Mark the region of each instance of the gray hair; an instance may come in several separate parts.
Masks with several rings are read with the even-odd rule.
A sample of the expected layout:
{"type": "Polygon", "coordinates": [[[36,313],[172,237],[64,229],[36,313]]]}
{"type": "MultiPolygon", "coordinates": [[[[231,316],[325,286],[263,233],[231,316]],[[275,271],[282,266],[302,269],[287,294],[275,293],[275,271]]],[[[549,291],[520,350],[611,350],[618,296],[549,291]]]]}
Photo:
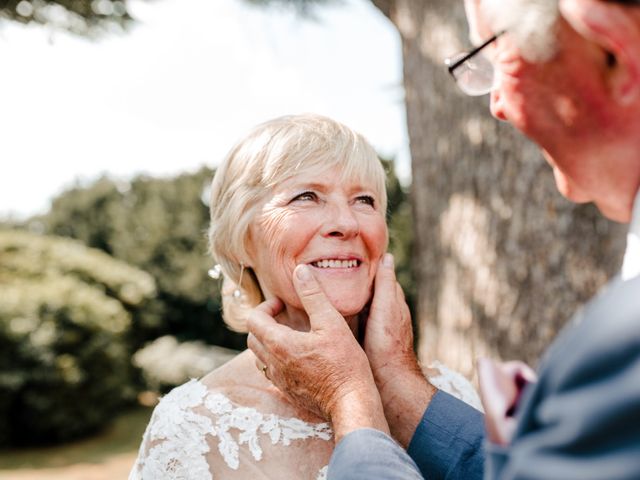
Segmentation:
{"type": "Polygon", "coordinates": [[[556,35],[555,26],[560,14],[557,0],[483,0],[481,8],[484,16],[492,30],[496,33],[507,30],[514,40],[524,59],[531,62],[538,62],[550,59],[556,51],[556,35]]]}

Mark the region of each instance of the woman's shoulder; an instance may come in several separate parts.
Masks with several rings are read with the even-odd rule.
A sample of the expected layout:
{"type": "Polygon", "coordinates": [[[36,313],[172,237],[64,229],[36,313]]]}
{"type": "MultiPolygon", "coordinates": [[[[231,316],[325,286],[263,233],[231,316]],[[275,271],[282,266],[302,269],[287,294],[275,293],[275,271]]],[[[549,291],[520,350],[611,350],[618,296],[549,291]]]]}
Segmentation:
{"type": "Polygon", "coordinates": [[[271,457],[278,452],[277,447],[295,444],[300,440],[314,440],[331,445],[332,431],[327,423],[312,423],[292,415],[286,415],[289,411],[287,405],[265,389],[262,374],[244,358],[238,358],[219,368],[199,380],[193,379],[173,389],[161,399],[155,409],[143,441],[137,467],[139,471],[148,473],[140,478],[163,478],[159,472],[166,473],[170,465],[172,470],[184,468],[184,472],[203,471],[202,476],[194,476],[191,472],[185,478],[211,479],[203,470],[206,464],[207,471],[241,475],[243,470],[242,463],[261,461],[267,448],[271,457]],[[188,450],[188,457],[183,453],[188,450]]]}
{"type": "MultiPolygon", "coordinates": [[[[213,424],[217,421],[217,417],[228,413],[239,407],[260,407],[260,401],[264,402],[264,396],[253,380],[251,372],[246,370],[246,362],[241,354],[224,365],[212,371],[200,379],[192,379],[181,385],[176,387],[160,398],[152,416],[152,423],[160,422],[163,426],[167,426],[169,422],[177,424],[193,422],[197,418],[202,417],[201,421],[213,424]]],[[[189,431],[196,434],[203,433],[198,429],[189,431]]]]}

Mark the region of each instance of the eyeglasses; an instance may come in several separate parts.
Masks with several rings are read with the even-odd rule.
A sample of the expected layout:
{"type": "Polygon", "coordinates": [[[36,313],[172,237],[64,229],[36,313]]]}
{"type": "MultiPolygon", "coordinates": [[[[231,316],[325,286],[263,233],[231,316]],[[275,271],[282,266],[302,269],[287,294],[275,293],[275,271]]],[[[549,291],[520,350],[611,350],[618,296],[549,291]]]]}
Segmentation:
{"type": "Polygon", "coordinates": [[[445,60],[445,64],[459,87],[466,94],[472,96],[479,96],[484,95],[490,92],[494,83],[494,68],[491,62],[482,54],[482,50],[506,32],[502,31],[493,36],[477,47],[470,51],[457,54],[445,60]]]}

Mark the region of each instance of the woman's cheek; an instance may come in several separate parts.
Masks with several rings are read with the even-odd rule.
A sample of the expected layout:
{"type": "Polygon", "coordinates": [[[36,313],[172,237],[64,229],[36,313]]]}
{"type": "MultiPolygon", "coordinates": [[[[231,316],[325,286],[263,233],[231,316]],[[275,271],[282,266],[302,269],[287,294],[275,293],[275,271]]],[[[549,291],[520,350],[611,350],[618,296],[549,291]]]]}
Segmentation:
{"type": "Polygon", "coordinates": [[[291,212],[281,209],[273,209],[265,212],[261,217],[259,223],[259,227],[262,233],[261,238],[262,242],[267,254],[282,259],[287,249],[287,241],[290,236],[288,233],[288,227],[291,223],[291,212]]]}

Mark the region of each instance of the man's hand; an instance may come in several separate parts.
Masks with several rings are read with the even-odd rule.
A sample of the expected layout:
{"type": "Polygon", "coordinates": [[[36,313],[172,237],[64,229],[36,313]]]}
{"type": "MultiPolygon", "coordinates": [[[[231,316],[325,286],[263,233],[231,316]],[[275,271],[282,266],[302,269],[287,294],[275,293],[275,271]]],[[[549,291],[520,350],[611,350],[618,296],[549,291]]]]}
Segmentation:
{"type": "Polygon", "coordinates": [[[481,400],[485,411],[485,423],[489,440],[499,445],[507,445],[511,442],[516,426],[515,416],[522,393],[526,385],[537,381],[537,376],[533,370],[525,364],[519,361],[501,362],[495,362],[486,358],[480,358],[478,362],[478,370],[481,400]]]}
{"type": "Polygon", "coordinates": [[[424,412],[436,390],[424,377],[413,349],[413,336],[411,318],[402,289],[396,280],[392,255],[386,253],[378,269],[375,282],[375,291],[365,332],[364,348],[369,360],[375,380],[381,395],[386,417],[393,435],[401,444],[407,447],[424,412]]]}
{"type": "Polygon", "coordinates": [[[385,254],[376,274],[374,297],[371,306],[366,328],[364,342],[364,348],[367,355],[379,389],[384,389],[387,382],[403,371],[414,371],[421,372],[413,348],[413,335],[410,312],[405,300],[404,293],[396,280],[392,254],[385,254]]]}
{"type": "Polygon", "coordinates": [[[274,318],[283,308],[282,302],[277,299],[266,301],[254,309],[248,319],[249,336],[247,341],[248,346],[267,369],[268,376],[275,385],[290,396],[295,403],[332,421],[336,443],[346,434],[358,428],[374,428],[389,433],[381,403],[365,353],[358,344],[344,318],[332,306],[307,265],[299,265],[294,272],[293,283],[310,320],[310,332],[298,332],[276,322],[274,318]]]}

